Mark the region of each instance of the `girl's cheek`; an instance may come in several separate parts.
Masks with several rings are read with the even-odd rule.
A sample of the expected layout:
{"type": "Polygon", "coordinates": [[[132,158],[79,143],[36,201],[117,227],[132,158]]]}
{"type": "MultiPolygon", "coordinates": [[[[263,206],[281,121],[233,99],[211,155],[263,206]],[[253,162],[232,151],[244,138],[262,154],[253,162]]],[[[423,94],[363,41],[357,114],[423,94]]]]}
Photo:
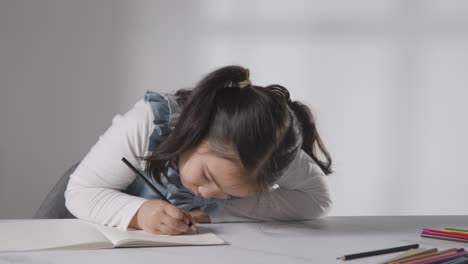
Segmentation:
{"type": "Polygon", "coordinates": [[[180,178],[183,184],[185,185],[189,185],[192,187],[198,186],[202,184],[202,181],[200,176],[196,174],[192,173],[184,173],[184,171],[183,170],[180,174],[180,178]]]}
{"type": "Polygon", "coordinates": [[[229,198],[228,195],[227,195],[216,187],[214,187],[210,185],[206,186],[202,186],[198,189],[202,197],[203,197],[206,199],[214,198],[217,199],[225,199],[229,198]]]}

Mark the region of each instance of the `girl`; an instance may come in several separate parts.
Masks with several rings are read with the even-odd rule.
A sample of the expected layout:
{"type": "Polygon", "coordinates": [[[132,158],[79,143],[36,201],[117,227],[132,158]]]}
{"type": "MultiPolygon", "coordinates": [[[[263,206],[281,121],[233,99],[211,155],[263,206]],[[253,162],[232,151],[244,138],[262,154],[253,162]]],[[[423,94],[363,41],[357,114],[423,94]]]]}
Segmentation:
{"type": "Polygon", "coordinates": [[[248,70],[238,66],[227,66],[210,73],[199,82],[193,90],[180,90],[173,94],[160,94],[150,91],[125,114],[114,117],[112,124],[84,158],[71,176],[65,194],[66,206],[70,212],[78,218],[122,229],[135,228],[158,234],[181,234],[189,231],[188,220],[195,223],[249,220],[296,220],[317,218],[325,214],[331,205],[330,195],[323,175],[331,174],[331,159],[318,134],[313,117],[308,107],[297,101],[291,101],[287,89],[276,84],[264,87],[251,84],[248,70]],[[143,172],[171,203],[166,202],[149,188],[120,160],[123,156],[143,172]],[[319,150],[325,156],[326,162],[318,158],[319,150]]]}

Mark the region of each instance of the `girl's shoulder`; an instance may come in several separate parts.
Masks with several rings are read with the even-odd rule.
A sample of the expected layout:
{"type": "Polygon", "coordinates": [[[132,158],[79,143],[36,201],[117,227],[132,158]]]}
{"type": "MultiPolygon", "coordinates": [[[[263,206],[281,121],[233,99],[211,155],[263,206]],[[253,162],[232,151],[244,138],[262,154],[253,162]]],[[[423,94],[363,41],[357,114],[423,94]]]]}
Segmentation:
{"type": "Polygon", "coordinates": [[[177,102],[177,98],[174,94],[168,93],[161,93],[149,90],[146,90],[144,97],[144,101],[148,106],[154,117],[155,124],[167,123],[170,130],[174,128],[178,120],[180,115],[181,109],[177,102]]]}
{"type": "Polygon", "coordinates": [[[308,183],[312,183],[309,185],[314,185],[316,181],[320,181],[323,180],[325,175],[321,169],[318,165],[304,150],[300,150],[299,152],[283,174],[281,176],[275,183],[279,186],[294,189],[299,189],[308,183]]]}
{"type": "Polygon", "coordinates": [[[178,120],[180,115],[181,109],[177,103],[176,96],[172,94],[168,93],[160,93],[148,90],[145,94],[143,101],[146,106],[152,117],[152,126],[153,128],[150,136],[149,141],[148,151],[154,151],[157,146],[162,143],[174,128],[178,120]]]}

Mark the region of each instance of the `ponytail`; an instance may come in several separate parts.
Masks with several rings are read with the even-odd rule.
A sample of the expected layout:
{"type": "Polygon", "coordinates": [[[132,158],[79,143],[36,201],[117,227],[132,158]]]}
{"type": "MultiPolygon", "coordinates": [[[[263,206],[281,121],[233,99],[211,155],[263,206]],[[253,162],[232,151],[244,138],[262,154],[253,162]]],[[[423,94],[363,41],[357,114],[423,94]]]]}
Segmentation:
{"type": "Polygon", "coordinates": [[[330,174],[333,172],[331,168],[332,162],[329,152],[326,149],[319,135],[316,127],[316,123],[313,115],[309,108],[305,105],[298,101],[293,101],[289,103],[289,107],[293,110],[301,126],[303,139],[302,142],[302,148],[318,165],[326,175],[330,174]],[[322,152],[326,159],[326,161],[323,161],[318,158],[318,149],[322,152]]]}

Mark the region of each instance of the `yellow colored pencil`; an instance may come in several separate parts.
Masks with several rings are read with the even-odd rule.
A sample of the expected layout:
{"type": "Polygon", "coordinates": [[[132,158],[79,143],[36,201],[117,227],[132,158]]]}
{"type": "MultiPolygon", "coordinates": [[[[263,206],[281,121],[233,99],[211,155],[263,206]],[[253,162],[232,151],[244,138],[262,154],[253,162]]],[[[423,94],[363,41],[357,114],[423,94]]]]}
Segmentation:
{"type": "Polygon", "coordinates": [[[446,231],[455,232],[455,233],[468,234],[468,230],[461,229],[449,228],[445,228],[442,230],[446,231]]]}

